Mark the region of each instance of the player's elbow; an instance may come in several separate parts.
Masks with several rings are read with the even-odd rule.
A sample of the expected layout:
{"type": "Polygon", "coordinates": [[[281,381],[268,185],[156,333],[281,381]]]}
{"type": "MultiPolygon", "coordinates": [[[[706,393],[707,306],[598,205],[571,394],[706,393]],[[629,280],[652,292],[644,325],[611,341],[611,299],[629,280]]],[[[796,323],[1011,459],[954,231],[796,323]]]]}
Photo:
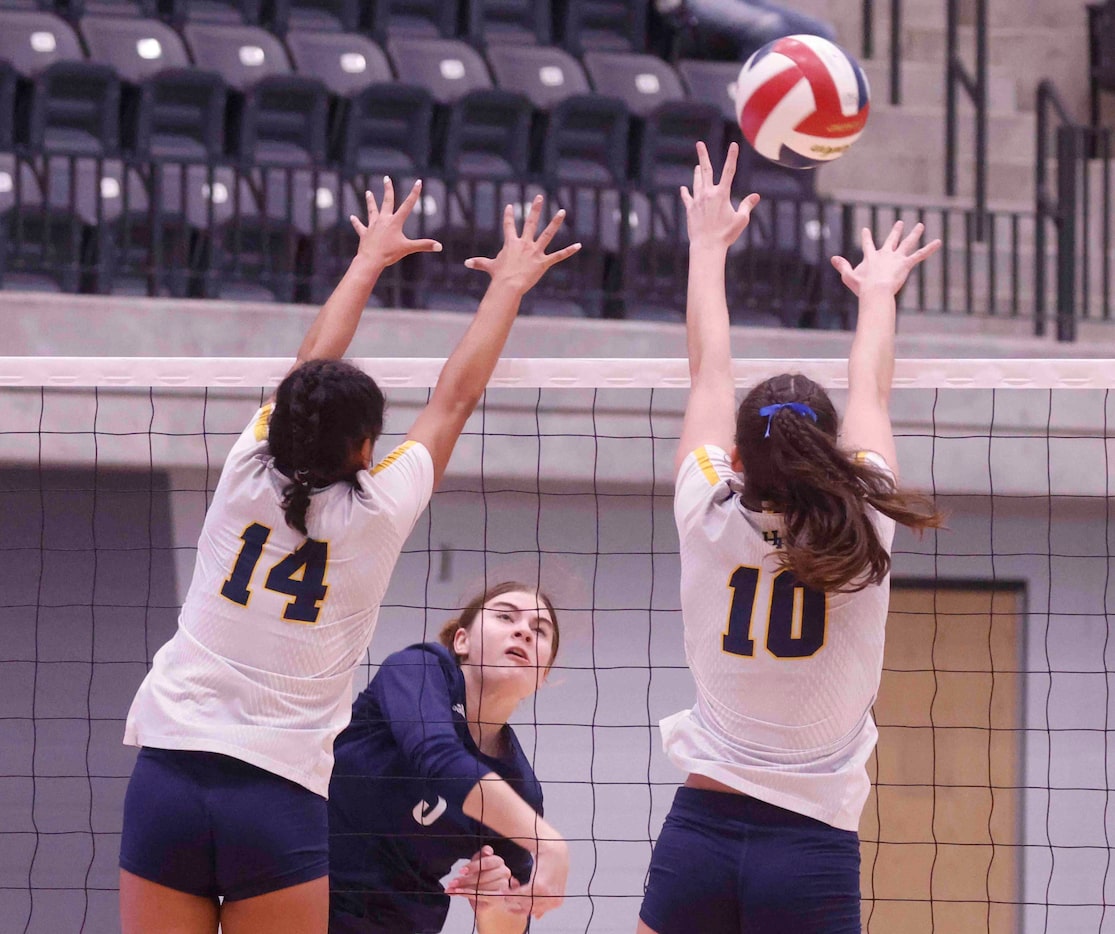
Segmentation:
{"type": "Polygon", "coordinates": [[[425,780],[450,779],[458,779],[468,783],[475,783],[487,770],[482,767],[479,762],[467,753],[461,743],[456,738],[439,736],[426,739],[416,744],[411,750],[410,757],[416,768],[418,777],[425,780]]]}
{"type": "Polygon", "coordinates": [[[850,396],[859,395],[863,398],[885,405],[889,403],[893,379],[893,363],[883,364],[866,361],[853,360],[849,361],[848,382],[850,396]]]}
{"type": "Polygon", "coordinates": [[[448,425],[458,425],[462,427],[479,403],[484,393],[485,385],[476,386],[466,382],[460,382],[444,387],[439,385],[435,393],[435,398],[431,400],[431,404],[436,406],[441,421],[448,425]]]}

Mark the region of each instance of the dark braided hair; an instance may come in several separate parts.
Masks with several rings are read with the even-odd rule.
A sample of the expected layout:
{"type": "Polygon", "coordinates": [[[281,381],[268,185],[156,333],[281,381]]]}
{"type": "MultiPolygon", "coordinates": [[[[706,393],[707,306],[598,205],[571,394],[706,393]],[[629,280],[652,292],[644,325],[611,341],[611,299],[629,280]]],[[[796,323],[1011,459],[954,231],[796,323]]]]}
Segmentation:
{"type": "Polygon", "coordinates": [[[307,535],[306,517],[311,490],[344,479],[352,481],[360,467],[354,460],[366,438],[375,443],[383,428],[385,397],[371,377],[355,366],[340,360],[309,360],[294,370],[279,384],[269,427],[269,446],[277,467],[291,479],[283,490],[282,504],[287,525],[307,535]]]}
{"type": "Polygon", "coordinates": [[[823,592],[853,592],[884,581],[892,562],[868,514],[867,506],[914,530],[940,526],[943,520],[931,500],[920,494],[898,489],[890,474],[837,445],[838,418],[831,400],[822,387],[801,374],[783,374],[764,381],[749,392],[737,411],[735,443],[744,469],[745,494],[750,502],[763,501],[785,516],[784,549],[779,559],[806,587],[823,592]],[[817,414],[817,422],[786,407],[769,416],[759,414],[760,409],[773,403],[803,402],[817,414]]]}

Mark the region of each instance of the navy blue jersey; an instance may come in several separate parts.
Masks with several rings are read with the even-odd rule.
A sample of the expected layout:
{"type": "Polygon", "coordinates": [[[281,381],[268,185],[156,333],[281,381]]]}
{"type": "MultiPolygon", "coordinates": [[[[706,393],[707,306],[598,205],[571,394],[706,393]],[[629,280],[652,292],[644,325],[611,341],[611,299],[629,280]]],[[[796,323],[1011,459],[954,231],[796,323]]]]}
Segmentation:
{"type": "Polygon", "coordinates": [[[417,644],[389,656],[354,705],[351,723],[335,741],[335,763],[329,793],[331,911],[375,920],[374,930],[440,932],[450,905],[439,882],[458,860],[472,857],[484,844],[491,845],[521,882],[528,881],[533,863],[529,852],[462,813],[464,799],[482,776],[493,771],[507,781],[524,800],[542,814],[542,789],[511,727],[504,726],[502,757],[483,755],[472,740],[466,718],[464,677],[454,657],[440,643],[417,644]]]}

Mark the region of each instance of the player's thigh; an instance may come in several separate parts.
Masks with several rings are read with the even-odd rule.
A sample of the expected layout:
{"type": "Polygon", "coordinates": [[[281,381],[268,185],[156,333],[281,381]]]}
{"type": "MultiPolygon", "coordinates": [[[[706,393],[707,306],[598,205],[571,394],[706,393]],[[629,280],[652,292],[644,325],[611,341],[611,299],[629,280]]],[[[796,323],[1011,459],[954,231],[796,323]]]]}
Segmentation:
{"type": "Polygon", "coordinates": [[[148,934],[157,930],[161,934],[215,934],[218,926],[218,904],[216,899],[193,895],[147,880],[125,870],[120,871],[120,909],[122,934],[148,934]]]}
{"type": "Polygon", "coordinates": [[[655,846],[648,875],[647,889],[639,912],[640,929],[660,934],[739,934],[738,874],[739,854],[745,843],[737,828],[725,824],[714,811],[703,811],[700,801],[692,801],[692,789],[679,789],[655,846]]]}
{"type": "Polygon", "coordinates": [[[329,894],[327,875],[319,878],[257,896],[224,903],[220,913],[221,934],[327,934],[329,894]]]}
{"type": "Polygon", "coordinates": [[[212,826],[206,801],[209,754],[182,751],[144,748],[139,751],[125,795],[119,866],[129,874],[181,893],[214,902],[219,893],[213,873],[212,826]]]}
{"type": "Polygon", "coordinates": [[[860,912],[860,857],[858,835],[794,815],[795,825],[757,829],[749,848],[745,886],[741,901],[743,929],[751,934],[857,934],[861,931],[860,912]]]}

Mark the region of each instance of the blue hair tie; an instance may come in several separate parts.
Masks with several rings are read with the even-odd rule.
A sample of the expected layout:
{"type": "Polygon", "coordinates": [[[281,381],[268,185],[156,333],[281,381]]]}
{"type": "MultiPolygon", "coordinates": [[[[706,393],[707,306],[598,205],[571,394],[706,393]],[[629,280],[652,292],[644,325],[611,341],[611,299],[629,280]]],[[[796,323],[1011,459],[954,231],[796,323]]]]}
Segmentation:
{"type": "Polygon", "coordinates": [[[797,414],[809,417],[815,423],[819,420],[815,411],[806,404],[797,402],[785,402],[783,403],[776,403],[765,406],[759,409],[759,416],[767,416],[767,424],[764,437],[769,439],[772,419],[774,415],[782,408],[788,408],[797,414]]]}

